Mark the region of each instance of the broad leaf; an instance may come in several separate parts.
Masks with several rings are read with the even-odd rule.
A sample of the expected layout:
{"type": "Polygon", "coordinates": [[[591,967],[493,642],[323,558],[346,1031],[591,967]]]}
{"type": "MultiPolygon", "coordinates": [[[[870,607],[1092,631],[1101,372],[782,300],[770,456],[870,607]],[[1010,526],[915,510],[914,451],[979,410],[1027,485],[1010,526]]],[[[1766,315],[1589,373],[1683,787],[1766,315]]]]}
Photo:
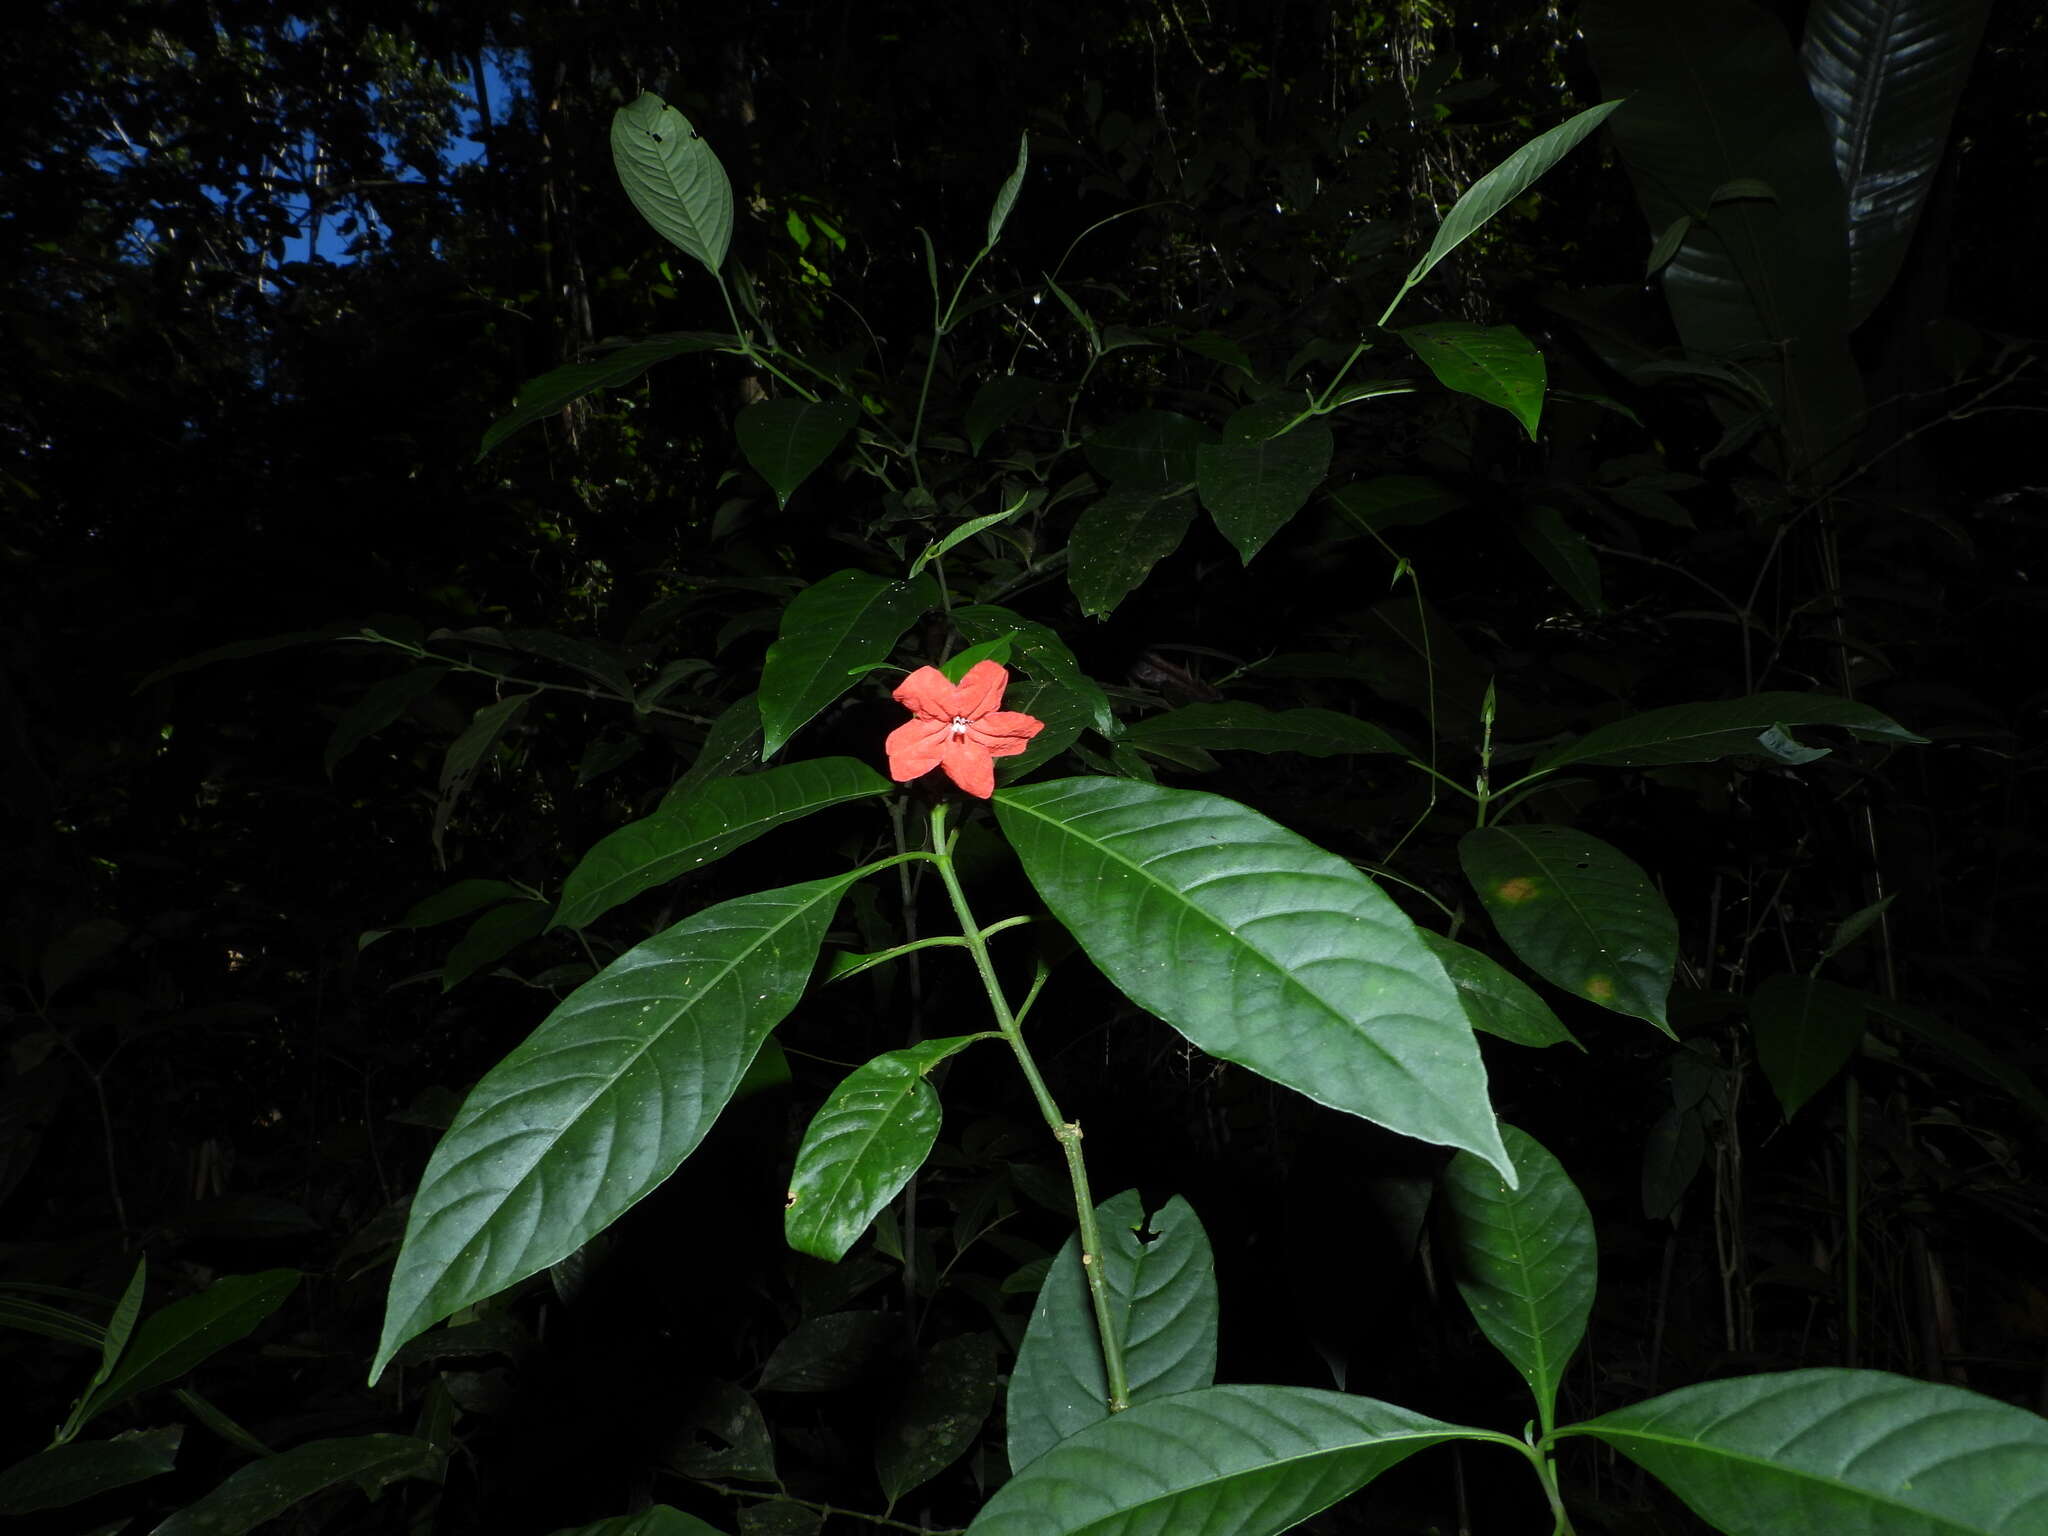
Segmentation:
{"type": "Polygon", "coordinates": [[[890,782],[854,758],[813,759],[779,766],[751,775],[708,782],[696,794],[607,834],[581,860],[566,879],[553,926],[583,928],[605,912],[648,889],[699,868],[779,827],[834,805],[888,792],[890,782]]]}
{"type": "Polygon", "coordinates": [[[330,736],[322,758],[327,777],[332,780],[337,764],[356,747],[400,718],[411,705],[434,690],[450,669],[427,665],[380,680],[343,713],[330,736]]]}
{"type": "Polygon", "coordinates": [[[749,693],[724,708],[709,724],[704,740],[690,766],[665,792],[659,808],[668,810],[688,802],[702,788],[713,781],[741,773],[759,760],[762,728],[758,696],[749,693]]]}
{"type": "Polygon", "coordinates": [[[478,709],[465,729],[448,748],[442,763],[436,808],[431,834],[436,853],[440,854],[448,821],[484,763],[492,758],[502,737],[511,729],[535,694],[529,692],[513,695],[478,709]]]}
{"type": "Polygon", "coordinates": [[[681,355],[738,348],[738,337],[723,333],[686,331],[660,334],[629,343],[611,345],[586,360],[561,366],[526,382],[519,390],[511,410],[491,423],[483,435],[477,456],[479,462],[512,434],[534,422],[558,413],[575,401],[600,390],[616,388],[638,378],[653,365],[681,355]]]}
{"type": "Polygon", "coordinates": [[[298,1271],[281,1269],[245,1276],[224,1276],[206,1290],[168,1305],[147,1317],[136,1328],[116,1366],[85,1401],[77,1422],[81,1425],[94,1416],[155,1387],[173,1381],[221,1349],[245,1337],[290,1296],[300,1278],[298,1271]]]}
{"type": "Polygon", "coordinates": [[[1171,1532],[1266,1536],[1289,1529],[1347,1496],[1420,1449],[1479,1433],[1369,1399],[1313,1389],[1269,1386],[1213,1386],[1139,1405],[1064,1440],[1022,1469],[996,1492],[969,1527],[970,1536],[1157,1536],[1171,1532]]]}
{"type": "Polygon", "coordinates": [[[1515,518],[1511,526],[1518,541],[1573,602],[1585,610],[1596,613],[1605,611],[1598,560],[1584,536],[1569,525],[1556,508],[1539,503],[1515,518]]]}
{"type": "Polygon", "coordinates": [[[1326,476],[1334,447],[1334,438],[1326,423],[1311,420],[1276,438],[1249,434],[1240,420],[1259,408],[1250,406],[1233,417],[1221,442],[1202,442],[1197,453],[1198,489],[1203,506],[1246,563],[1298,512],[1326,476]]]}
{"type": "Polygon", "coordinates": [[[1573,764],[1637,766],[1710,761],[1733,755],[1773,757],[1759,742],[1760,734],[1775,727],[1828,726],[1843,729],[1861,740],[1919,743],[1925,742],[1870,706],[1828,695],[1774,692],[1730,700],[1672,706],[1647,712],[1596,729],[1541,756],[1533,771],[1548,772],[1573,764]]]}
{"type": "Polygon", "coordinates": [[[997,1386],[997,1341],[992,1333],[976,1332],[943,1340],[924,1354],[916,1375],[878,1429],[875,1445],[875,1471],[891,1506],[954,1462],[974,1443],[993,1405],[997,1386]]]}
{"type": "Polygon", "coordinates": [[[1843,1536],[2032,1536],[2048,1527],[2048,1419],[1976,1393],[1875,1371],[1812,1369],[1707,1382],[1623,1408],[1559,1432],[1595,1436],[1652,1472],[1713,1527],[1729,1536],[1781,1536],[1790,1531],[1839,1533],[1843,1536]]]}
{"type": "Polygon", "coordinates": [[[1249,702],[1234,701],[1210,704],[1195,704],[1151,716],[1128,727],[1124,740],[1141,751],[1154,747],[1182,747],[1206,750],[1241,750],[1265,753],[1292,752],[1314,757],[1354,754],[1403,753],[1401,745],[1379,727],[1338,712],[1315,707],[1273,711],[1249,702]]]}
{"type": "Polygon", "coordinates": [[[504,881],[474,878],[460,881],[415,904],[393,927],[410,929],[434,926],[470,915],[486,907],[527,895],[522,890],[504,881]]]}
{"type": "Polygon", "coordinates": [[[1407,327],[1398,333],[1444,386],[1504,410],[1522,425],[1533,443],[1537,438],[1547,379],[1544,357],[1522,332],[1512,326],[1482,327],[1458,320],[1407,327]]]}
{"type": "Polygon", "coordinates": [[[1423,476],[1390,475],[1348,485],[1328,493],[1347,523],[1361,532],[1376,533],[1392,528],[1427,525],[1463,504],[1463,497],[1440,482],[1423,476]]]}
{"type": "Polygon", "coordinates": [[[1023,375],[1004,373],[988,380],[978,388],[964,415],[963,427],[973,453],[979,455],[988,438],[1021,412],[1035,404],[1046,395],[1048,385],[1043,381],[1023,375]]]}
{"type": "Polygon", "coordinates": [[[1409,919],[1357,869],[1249,808],[1218,796],[1108,778],[1083,777],[997,791],[996,815],[1040,895],[1114,985],[1211,1055],[1234,1061],[1322,1103],[1426,1141],[1472,1150],[1512,1175],[1488,1103],[1485,1071],[1455,989],[1409,919]]]}
{"type": "Polygon", "coordinates": [[[1131,591],[1142,585],[1155,565],[1178,548],[1195,513],[1195,500],[1185,492],[1167,492],[1144,486],[1113,489],[1084,509],[1069,536],[1068,582],[1085,615],[1105,619],[1131,591]]]}
{"type": "Polygon", "coordinates": [[[527,900],[510,903],[492,909],[475,920],[445,957],[440,978],[444,994],[481,970],[496,963],[524,943],[548,930],[553,909],[548,902],[527,900]]]}
{"type": "Polygon", "coordinates": [[[316,1441],[244,1466],[217,1487],[156,1526],[151,1536],[241,1536],[273,1519],[301,1501],[347,1481],[380,1488],[400,1478],[429,1474],[441,1465],[442,1453],[429,1442],[404,1435],[375,1434],[358,1437],[316,1441]]]}
{"type": "Polygon", "coordinates": [[[154,1430],[127,1433],[106,1441],[77,1441],[53,1447],[0,1471],[0,1515],[19,1516],[62,1507],[172,1471],[184,1429],[176,1425],[154,1430]]]}
{"type": "Polygon", "coordinates": [[[1758,1060],[1788,1120],[1850,1060],[1863,1035],[1866,1015],[1862,993],[1819,978],[1780,974],[1766,979],[1749,1002],[1749,1018],[1758,1060]]]}
{"type": "Polygon", "coordinates": [[[1990,0],[1819,0],[1806,11],[1801,56],[1810,91],[1821,112],[1837,171],[1847,193],[1850,272],[1849,323],[1852,328],[1868,317],[1896,277],[1946,148],[1950,126],[1990,11],[1990,0]]]}
{"type": "Polygon", "coordinates": [[[859,412],[853,405],[840,401],[810,401],[798,398],[759,401],[742,409],[733,427],[745,458],[773,489],[779,506],[785,505],[796,488],[831,455],[858,419],[859,412]]]}
{"type": "Polygon", "coordinates": [[[1443,1175],[1443,1195],[1455,1232],[1455,1280],[1481,1331],[1527,1382],[1538,1407],[1538,1419],[1545,1433],[1553,1427],[1556,1393],[1566,1367],[1583,1338],[1595,1292],[1597,1252],[1591,1216],[1579,1191],[1554,1156],[1518,1128],[1502,1125],[1502,1137],[1519,1173],[1518,1185],[1510,1190],[1494,1169],[1467,1153],[1455,1154],[1443,1175]]]}
{"type": "Polygon", "coordinates": [[[1086,699],[1052,682],[1031,678],[1013,682],[1005,694],[1005,707],[1041,719],[1044,727],[1027,745],[1024,753],[997,761],[998,784],[1015,783],[1072,746],[1095,719],[1095,713],[1086,699]]]}
{"type": "Polygon", "coordinates": [[[1197,448],[1213,436],[1209,428],[1177,412],[1146,408],[1093,434],[1082,445],[1090,466],[1114,487],[1166,491],[1189,485],[1197,479],[1197,448]]]}
{"type": "MultiPolygon", "coordinates": [[[[1115,1195],[1096,1209],[1104,1278],[1124,1359],[1131,1404],[1212,1385],[1216,1360],[1218,1299],[1210,1242],[1192,1208],[1177,1195],[1153,1216],[1148,1229],[1136,1190],[1115,1195]]],[[[1109,1416],[1107,1379],[1097,1322],[1080,1259],[1079,1237],[1074,1234],[1053,1261],[1039,1292],[1011,1374],[1006,1404],[1008,1458],[1013,1471],[1022,1469],[1057,1443],[1109,1416]]]]}
{"type": "Polygon", "coordinates": [[[1538,1048],[1562,1042],[1580,1043],[1535,991],[1484,953],[1421,928],[1419,934],[1441,963],[1452,981],[1473,1027],[1514,1043],[1538,1048]]]}
{"type": "Polygon", "coordinates": [[[778,1344],[764,1364],[758,1385],[762,1391],[805,1392],[834,1391],[860,1380],[897,1334],[891,1318],[874,1311],[834,1313],[809,1319],[798,1326],[778,1344]]]}
{"type": "Polygon", "coordinates": [[[785,1234],[791,1248],[833,1262],[843,1258],[873,1220],[925,1162],[940,1127],[939,1098],[926,1079],[933,1067],[983,1037],[972,1034],[928,1041],[874,1058],[844,1079],[815,1114],[797,1150],[785,1208],[785,1234]]]}
{"type": "Polygon", "coordinates": [[[611,142],[615,169],[629,198],[655,231],[704,266],[716,277],[725,259],[733,231],[733,197],[729,180],[717,157],[683,114],[652,93],[645,93],[613,115],[611,142]]]}
{"type": "Polygon", "coordinates": [[[1608,101],[1581,112],[1524,145],[1470,187],[1447,214],[1425,255],[1410,272],[1381,320],[1382,325],[1402,298],[1452,251],[1523,194],[1531,185],[1581,142],[1624,102],[1608,101]]]}
{"type": "Polygon", "coordinates": [[[666,1505],[657,1504],[637,1514],[617,1516],[606,1520],[558,1532],[555,1536],[725,1536],[725,1533],[697,1518],[666,1505]]]}
{"type": "Polygon", "coordinates": [[[477,1084],[431,1157],[412,1206],[396,1266],[372,1381],[399,1346],[445,1316],[565,1258],[656,1187],[693,1150],[730,1098],[770,1032],[801,997],[833,911],[860,871],[731,900],[702,911],[628,951],[569,995],[537,1029],[477,1084]]]}
{"type": "Polygon", "coordinates": [[[761,759],[771,759],[797,730],[853,685],[855,671],[884,663],[902,635],[938,601],[937,585],[927,576],[901,583],[849,568],[813,584],[792,599],[783,616],[777,640],[768,648],[758,697],[763,734],[761,759]]]}
{"type": "Polygon", "coordinates": [[[1019,194],[1028,168],[1029,154],[1028,134],[1020,135],[1018,154],[1014,168],[997,192],[988,217],[985,246],[992,249],[996,243],[1019,194]]]}
{"type": "Polygon", "coordinates": [[[1547,980],[1603,1007],[1646,1020],[1670,1034],[1665,1010],[1677,953],[1677,923],[1666,903],[1639,867],[1603,841],[1569,827],[1516,825],[1476,829],[1462,838],[1458,851],[1463,869],[1503,938],[1519,958],[1547,980]]]}
{"type": "MultiPolygon", "coordinates": [[[[1056,684],[1087,703],[1096,729],[1108,738],[1120,735],[1122,728],[1112,715],[1107,695],[1084,671],[1057,632],[997,605],[979,604],[952,610],[952,622],[970,642],[981,642],[1006,633],[1012,636],[1017,666],[1031,675],[1056,684]]],[[[1023,709],[1006,698],[1006,708],[1023,709]]]]}

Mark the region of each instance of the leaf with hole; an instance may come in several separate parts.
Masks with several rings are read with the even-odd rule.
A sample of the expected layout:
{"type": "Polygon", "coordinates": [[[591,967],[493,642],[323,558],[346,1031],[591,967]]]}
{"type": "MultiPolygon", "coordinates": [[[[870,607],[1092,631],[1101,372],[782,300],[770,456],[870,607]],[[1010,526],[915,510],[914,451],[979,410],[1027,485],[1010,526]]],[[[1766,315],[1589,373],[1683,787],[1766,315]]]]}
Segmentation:
{"type": "Polygon", "coordinates": [[[904,633],[940,601],[937,586],[928,575],[904,583],[849,568],[810,585],[790,601],[764,663],[758,698],[763,735],[761,759],[771,759],[797,730],[853,686],[855,671],[884,664],[904,633]]]}
{"type": "Polygon", "coordinates": [[[1535,763],[1533,772],[1548,772],[1574,764],[1641,766],[1712,761],[1729,756],[1769,757],[1758,736],[1774,727],[1826,726],[1841,729],[1860,740],[1918,745],[1926,741],[1871,706],[1829,695],[1769,692],[1736,699],[1670,706],[1607,724],[1545,753],[1535,763]]]}
{"type": "Polygon", "coordinates": [[[724,262],[733,232],[733,194],[725,170],[712,150],[682,113],[652,93],[645,93],[613,115],[611,141],[615,170],[628,197],[655,231],[697,261],[716,277],[724,262]]]}

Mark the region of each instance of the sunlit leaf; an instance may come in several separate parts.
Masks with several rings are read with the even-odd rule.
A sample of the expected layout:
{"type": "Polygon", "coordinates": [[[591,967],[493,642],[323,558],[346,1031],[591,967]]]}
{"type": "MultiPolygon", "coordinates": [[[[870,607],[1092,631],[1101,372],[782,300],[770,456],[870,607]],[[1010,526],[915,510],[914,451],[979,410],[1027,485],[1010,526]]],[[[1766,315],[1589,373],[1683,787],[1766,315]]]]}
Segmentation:
{"type": "Polygon", "coordinates": [[[1403,328],[1401,337],[1445,387],[1501,408],[1521,423],[1532,442],[1537,440],[1547,378],[1543,356],[1524,334],[1513,326],[1483,327],[1460,321],[1449,321],[1403,328]]]}
{"type": "Polygon", "coordinates": [[[611,142],[615,169],[629,198],[656,232],[717,275],[729,248],[733,227],[733,197],[729,181],[716,155],[683,114],[652,93],[645,93],[613,115],[611,142]]]}

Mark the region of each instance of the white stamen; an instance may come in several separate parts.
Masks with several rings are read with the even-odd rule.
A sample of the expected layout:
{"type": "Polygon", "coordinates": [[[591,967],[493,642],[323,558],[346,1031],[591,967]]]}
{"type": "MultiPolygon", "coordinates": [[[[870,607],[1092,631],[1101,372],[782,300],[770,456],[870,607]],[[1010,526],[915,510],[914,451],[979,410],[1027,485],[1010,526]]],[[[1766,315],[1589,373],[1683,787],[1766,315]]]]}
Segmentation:
{"type": "Polygon", "coordinates": [[[950,735],[955,738],[963,737],[967,734],[970,722],[967,717],[957,715],[952,718],[950,726],[950,735]]]}

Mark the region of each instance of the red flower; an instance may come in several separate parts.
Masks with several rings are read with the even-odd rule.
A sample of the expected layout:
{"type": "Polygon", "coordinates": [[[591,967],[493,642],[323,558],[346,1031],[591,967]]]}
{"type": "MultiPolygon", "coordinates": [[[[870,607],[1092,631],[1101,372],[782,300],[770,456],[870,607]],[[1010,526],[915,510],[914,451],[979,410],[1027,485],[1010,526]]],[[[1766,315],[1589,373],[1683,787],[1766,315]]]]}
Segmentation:
{"type": "Polygon", "coordinates": [[[998,709],[1008,681],[1007,669],[998,663],[986,660],[976,663],[955,686],[936,667],[920,667],[895,689],[892,697],[912,711],[914,718],[891,732],[886,742],[891,777],[906,782],[941,766],[960,789],[979,798],[990,798],[994,787],[994,758],[1022,754],[1029,740],[1043,729],[1043,722],[1031,716],[998,709]]]}

